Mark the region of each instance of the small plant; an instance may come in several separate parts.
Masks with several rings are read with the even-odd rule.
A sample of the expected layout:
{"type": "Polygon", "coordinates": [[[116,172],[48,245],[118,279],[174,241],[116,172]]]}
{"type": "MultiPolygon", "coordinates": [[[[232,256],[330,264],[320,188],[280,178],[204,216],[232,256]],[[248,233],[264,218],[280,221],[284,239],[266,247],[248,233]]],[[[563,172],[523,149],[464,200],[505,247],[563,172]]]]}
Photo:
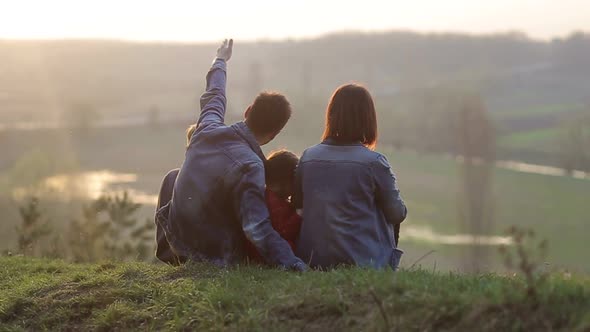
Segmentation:
{"type": "Polygon", "coordinates": [[[137,259],[148,259],[151,247],[149,243],[153,238],[153,224],[148,220],[142,225],[135,216],[141,205],[133,202],[127,192],[120,195],[108,195],[102,196],[88,205],[83,207],[83,214],[81,219],[73,220],[70,226],[70,244],[74,260],[90,262],[105,258],[118,260],[137,259]]]}
{"type": "Polygon", "coordinates": [[[70,223],[68,234],[68,242],[73,260],[79,262],[88,262],[95,261],[105,256],[104,251],[105,246],[104,241],[110,225],[100,219],[99,215],[102,209],[101,201],[97,200],[88,205],[82,206],[82,217],[79,219],[73,219],[70,223]]]}
{"type": "Polygon", "coordinates": [[[548,273],[544,268],[547,255],[548,243],[546,239],[536,242],[534,230],[528,229],[523,229],[513,226],[508,231],[514,242],[514,248],[511,250],[504,246],[500,246],[500,252],[503,258],[505,266],[509,269],[521,272],[526,283],[526,291],[527,297],[535,303],[538,303],[539,297],[538,290],[540,285],[546,280],[548,273]]]}
{"type": "Polygon", "coordinates": [[[140,206],[140,204],[133,203],[125,191],[122,196],[104,196],[99,199],[104,207],[104,211],[108,214],[108,220],[109,224],[108,235],[106,243],[106,247],[109,258],[115,259],[124,257],[132,250],[129,239],[130,235],[130,230],[136,225],[137,221],[133,216],[140,206]]]}
{"type": "Polygon", "coordinates": [[[21,226],[16,227],[18,238],[18,251],[25,255],[33,255],[36,250],[35,250],[41,240],[49,236],[52,231],[49,221],[42,218],[42,214],[39,208],[39,200],[35,197],[31,197],[24,205],[19,207],[19,213],[21,217],[21,226]]]}

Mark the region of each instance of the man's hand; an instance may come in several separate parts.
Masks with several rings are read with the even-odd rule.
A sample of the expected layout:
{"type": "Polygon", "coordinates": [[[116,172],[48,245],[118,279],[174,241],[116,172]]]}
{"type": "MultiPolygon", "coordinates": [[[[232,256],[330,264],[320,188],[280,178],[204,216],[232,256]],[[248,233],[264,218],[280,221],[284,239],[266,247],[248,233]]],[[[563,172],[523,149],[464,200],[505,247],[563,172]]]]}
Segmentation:
{"type": "Polygon", "coordinates": [[[228,41],[226,38],[218,49],[216,58],[221,59],[227,61],[231,58],[233,46],[233,39],[230,39],[228,43],[228,41]]]}
{"type": "Polygon", "coordinates": [[[298,272],[305,272],[309,270],[309,267],[304,263],[300,261],[294,264],[290,267],[290,270],[298,272]]]}

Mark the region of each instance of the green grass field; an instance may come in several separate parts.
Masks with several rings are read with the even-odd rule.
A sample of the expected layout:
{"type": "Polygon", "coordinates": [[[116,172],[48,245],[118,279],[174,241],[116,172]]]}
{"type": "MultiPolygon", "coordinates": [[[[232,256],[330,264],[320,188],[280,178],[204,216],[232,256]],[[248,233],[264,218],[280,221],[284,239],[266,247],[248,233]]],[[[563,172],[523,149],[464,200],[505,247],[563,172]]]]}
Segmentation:
{"type": "Polygon", "coordinates": [[[502,148],[519,149],[528,149],[551,153],[558,153],[559,149],[560,141],[565,134],[563,129],[558,127],[554,127],[513,133],[500,137],[497,144],[502,148]]]}
{"type": "Polygon", "coordinates": [[[519,109],[498,110],[490,114],[500,134],[497,141],[498,153],[502,158],[522,160],[528,162],[559,166],[563,166],[563,140],[566,135],[568,122],[585,113],[588,109],[586,105],[574,103],[570,104],[551,104],[519,109]]]}
{"type": "MultiPolygon", "coordinates": [[[[590,181],[561,177],[521,173],[508,170],[496,169],[493,176],[494,233],[500,235],[512,225],[533,229],[540,238],[547,238],[550,246],[548,263],[555,267],[561,267],[586,272],[590,272],[590,262],[582,257],[587,248],[587,225],[590,208],[587,203],[590,196],[590,181]]],[[[459,190],[461,182],[459,170],[454,161],[436,156],[423,155],[407,152],[384,151],[388,156],[398,176],[400,188],[409,205],[409,216],[405,225],[420,225],[429,226],[442,234],[451,234],[462,231],[463,227],[458,214],[461,201],[459,190]]],[[[421,244],[422,247],[437,250],[433,258],[458,257],[460,251],[470,249],[460,246],[421,244]]],[[[403,224],[401,239],[403,245],[403,224]]],[[[432,266],[433,261],[426,263],[432,266]]]]}
{"type": "Polygon", "coordinates": [[[335,330],[398,331],[459,330],[471,331],[542,330],[587,331],[590,327],[590,280],[567,275],[553,275],[535,288],[536,296],[526,295],[524,280],[519,277],[505,277],[491,274],[470,276],[450,273],[433,273],[422,270],[381,271],[354,269],[339,269],[328,272],[293,273],[254,267],[238,267],[223,269],[197,264],[177,268],[143,263],[107,263],[84,265],[19,257],[0,257],[0,331],[77,330],[267,330],[290,331],[297,330],[316,331],[335,330]]]}
{"type": "Polygon", "coordinates": [[[553,104],[541,105],[532,107],[516,109],[504,109],[498,110],[492,115],[498,119],[521,118],[526,117],[533,118],[538,116],[549,115],[554,115],[558,114],[560,115],[579,111],[584,108],[584,104],[572,103],[566,103],[562,104],[553,104]]]}

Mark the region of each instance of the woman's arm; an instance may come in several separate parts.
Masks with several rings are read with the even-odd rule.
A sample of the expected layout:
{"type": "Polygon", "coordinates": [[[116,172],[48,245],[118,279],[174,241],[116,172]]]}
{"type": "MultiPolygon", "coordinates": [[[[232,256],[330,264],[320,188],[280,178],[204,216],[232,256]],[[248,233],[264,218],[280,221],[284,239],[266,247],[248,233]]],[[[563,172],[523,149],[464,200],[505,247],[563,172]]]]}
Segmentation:
{"type": "Polygon", "coordinates": [[[382,210],[388,223],[396,226],[406,219],[407,209],[398,189],[395,176],[387,160],[384,156],[380,155],[373,165],[373,170],[376,187],[376,200],[378,205],[382,210]]]}

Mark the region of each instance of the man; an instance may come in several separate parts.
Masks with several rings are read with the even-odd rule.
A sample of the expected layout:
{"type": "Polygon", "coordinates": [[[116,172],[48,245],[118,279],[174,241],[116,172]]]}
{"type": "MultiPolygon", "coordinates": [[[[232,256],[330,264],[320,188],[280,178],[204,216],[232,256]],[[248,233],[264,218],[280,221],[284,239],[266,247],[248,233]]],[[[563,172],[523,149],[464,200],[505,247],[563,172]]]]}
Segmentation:
{"type": "MultiPolygon", "coordinates": [[[[163,262],[176,265],[179,264],[178,258],[172,251],[165,237],[164,230],[156,223],[156,257],[163,262]]],[[[156,208],[156,212],[171,201],[175,182],[180,171],[179,167],[168,172],[162,181],[158,197],[156,208]]],[[[192,136],[196,129],[196,124],[192,124],[187,129],[186,133],[187,137],[186,147],[188,150],[192,136]]]]}
{"type": "Polygon", "coordinates": [[[239,262],[245,257],[244,251],[246,238],[253,243],[267,262],[280,267],[302,271],[308,267],[294,255],[288,243],[272,228],[265,202],[265,183],[264,164],[265,158],[260,146],[270,142],[282,129],[290,117],[291,109],[285,97],[276,93],[261,93],[245,112],[245,121],[229,126],[224,125],[225,108],[226,64],[232,55],[233,40],[226,40],[217,51],[217,55],[208,74],[206,91],[201,97],[201,113],[175,184],[171,202],[156,212],[156,222],[164,229],[167,241],[181,263],[186,260],[207,261],[223,266],[239,262]]]}

